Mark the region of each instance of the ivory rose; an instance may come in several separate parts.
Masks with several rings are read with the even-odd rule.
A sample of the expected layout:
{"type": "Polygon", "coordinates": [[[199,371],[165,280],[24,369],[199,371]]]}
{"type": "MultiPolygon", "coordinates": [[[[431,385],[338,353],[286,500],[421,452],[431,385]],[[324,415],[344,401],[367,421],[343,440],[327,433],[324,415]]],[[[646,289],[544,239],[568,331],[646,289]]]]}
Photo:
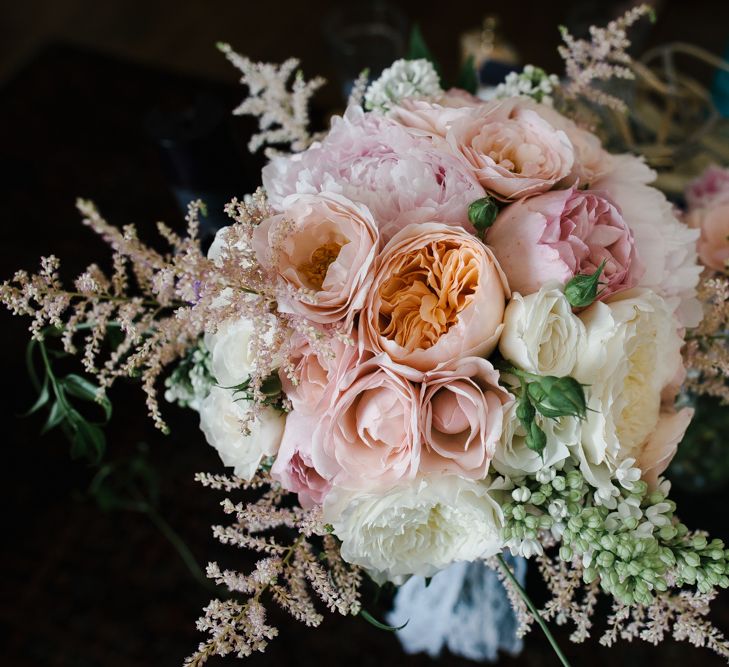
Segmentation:
{"type": "Polygon", "coordinates": [[[284,199],[294,193],[336,192],[367,206],[374,217],[382,238],[386,240],[407,224],[425,221],[437,221],[475,231],[468,219],[468,204],[486,195],[470,169],[448,151],[439,150],[428,137],[416,137],[399,124],[376,113],[366,113],[352,106],[342,118],[334,118],[330,132],[323,141],[298,154],[275,158],[263,169],[263,180],[271,204],[278,210],[282,209],[284,199]]]}
{"type": "Polygon", "coordinates": [[[329,409],[319,418],[317,428],[312,438],[312,450],[311,459],[316,470],[321,476],[342,488],[363,489],[385,488],[401,480],[415,478],[420,462],[421,442],[419,430],[419,389],[414,383],[420,379],[421,373],[394,363],[383,353],[356,366],[343,377],[329,409]]]}
{"type": "Polygon", "coordinates": [[[715,203],[706,208],[700,208],[690,211],[684,220],[691,227],[700,230],[700,236],[697,244],[697,248],[700,260],[707,267],[716,271],[726,272],[729,259],[729,196],[725,203],[715,203]]]}
{"type": "Polygon", "coordinates": [[[471,168],[482,186],[497,197],[506,200],[512,200],[549,190],[571,173],[574,161],[574,150],[565,132],[554,127],[534,110],[520,103],[521,98],[512,98],[493,102],[471,109],[468,114],[453,121],[449,128],[446,139],[453,152],[461,157],[471,168]]]}
{"type": "Polygon", "coordinates": [[[559,377],[570,375],[575,365],[585,338],[585,328],[581,320],[572,313],[572,309],[559,284],[547,283],[539,291],[525,297],[518,293],[514,294],[506,309],[504,316],[504,327],[499,344],[501,355],[522,370],[541,375],[551,375],[559,377]]]}
{"type": "Polygon", "coordinates": [[[466,357],[441,366],[425,374],[422,381],[420,418],[422,439],[421,470],[425,472],[454,473],[471,479],[483,479],[486,475],[504,424],[504,410],[513,402],[513,397],[498,384],[499,374],[487,360],[479,357],[466,357]]]}
{"type": "Polygon", "coordinates": [[[279,450],[275,461],[271,469],[272,479],[279,481],[285,490],[298,494],[301,506],[307,508],[321,504],[330,488],[330,484],[313,467],[311,457],[312,437],[316,428],[317,420],[316,416],[307,416],[295,410],[288,415],[279,450]]]}
{"type": "Polygon", "coordinates": [[[680,351],[683,343],[669,305],[660,297],[648,290],[636,289],[615,296],[608,303],[596,302],[580,315],[586,327],[587,337],[573,374],[578,381],[586,385],[588,413],[582,424],[581,446],[585,471],[605,463],[612,471],[626,458],[641,459],[654,470],[661,465],[665,468],[687,423],[684,417],[662,422],[668,411],[662,404],[663,394],[672,387],[683,363],[680,351]]]}
{"type": "Polygon", "coordinates": [[[575,275],[594,273],[602,261],[606,262],[601,277],[602,284],[599,298],[604,299],[615,292],[635,286],[645,271],[636,250],[633,235],[617,208],[599,193],[570,189],[551,192],[518,201],[503,209],[488,232],[486,239],[508,279],[511,289],[525,296],[535,292],[547,282],[554,281],[565,284],[575,275]]]}
{"type": "Polygon", "coordinates": [[[264,220],[255,230],[253,244],[258,259],[264,267],[271,268],[290,290],[278,299],[279,311],[299,314],[314,322],[322,324],[339,323],[349,326],[355,314],[362,306],[372,279],[371,267],[377,251],[379,239],[374,221],[368,209],[335,193],[323,193],[316,195],[294,195],[282,202],[283,213],[264,220]],[[313,299],[307,296],[301,292],[313,294],[313,299]]]}
{"type": "Polygon", "coordinates": [[[224,464],[233,468],[236,475],[247,480],[252,478],[264,456],[273,456],[278,451],[286,419],[282,413],[272,408],[266,408],[251,422],[249,433],[244,432],[244,423],[251,405],[247,400],[235,400],[232,391],[218,386],[213,386],[210,393],[202,403],[200,409],[200,426],[209,444],[217,450],[224,464]]]}
{"type": "Polygon", "coordinates": [[[347,562],[362,566],[379,583],[389,580],[401,584],[408,575],[431,576],[451,563],[458,561],[472,561],[493,556],[502,549],[503,514],[497,502],[491,497],[487,483],[470,481],[454,475],[432,475],[397,486],[385,493],[348,493],[333,489],[327,496],[324,505],[324,520],[333,525],[335,535],[342,541],[341,555],[347,562]]]}
{"type": "Polygon", "coordinates": [[[508,284],[491,251],[470,234],[457,228],[435,223],[424,223],[419,225],[410,225],[394,236],[381,252],[375,277],[359,322],[359,344],[377,353],[385,352],[396,362],[425,371],[463,356],[487,356],[496,346],[502,327],[502,321],[506,298],[509,294],[508,284]]]}

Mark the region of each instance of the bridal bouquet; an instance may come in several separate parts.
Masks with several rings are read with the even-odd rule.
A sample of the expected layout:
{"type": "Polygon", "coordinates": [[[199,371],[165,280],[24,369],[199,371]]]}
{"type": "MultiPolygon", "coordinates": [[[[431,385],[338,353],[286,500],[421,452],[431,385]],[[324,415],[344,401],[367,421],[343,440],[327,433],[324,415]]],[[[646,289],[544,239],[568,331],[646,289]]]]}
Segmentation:
{"type": "MultiPolygon", "coordinates": [[[[568,78],[562,83],[533,66],[506,81],[487,102],[461,89],[445,89],[427,57],[396,62],[368,87],[364,76],[356,84],[347,110],[321,136],[308,134],[307,100],[322,81],[295,76],[296,60],[277,66],[253,63],[221,45],[250,91],[238,112],[259,115],[261,130],[250,147],[289,144],[290,152],[269,149],[261,190],[227,206],[232,223],[219,231],[206,256],[196,238],[201,202],[191,203],[186,237],[159,225],[172,250],[162,253],[142,243],[133,226],[115,229],[86,201],[78,201],[85,223],[107,240],[115,253],[111,276],[92,264],[69,291],[61,285],[56,258],[45,258],[39,274],[20,272],[2,288],[2,299],[15,313],[31,315],[36,339],[58,331],[69,352],[81,343],[84,369],[95,376],[98,401],[118,377],[140,377],[151,417],[165,429],[156,390],[164,380],[167,398],[199,411],[202,432],[234,475],[199,474],[202,484],[242,496],[222,503],[233,524],[213,528],[220,541],[262,554],[253,572],[242,573],[208,565],[208,576],[233,591],[233,599],[212,601],[197,625],[211,636],[186,663],[198,666],[213,654],[244,656],[263,649],[278,631],[267,623],[264,602],[273,601],[310,626],[322,622],[316,599],[333,612],[366,616],[360,590],[363,577],[400,584],[413,574],[430,577],[453,562],[483,560],[501,570],[524,632],[533,623],[575,621],[574,641],[589,637],[598,593],[609,595],[614,606],[601,642],[638,638],[656,643],[668,634],[729,656],[729,644],[706,618],[710,600],[729,583],[729,553],[722,542],[681,524],[663,476],[693,415],[680,401],[689,363],[692,392],[722,385],[729,366],[715,342],[727,329],[725,253],[702,278],[695,245],[699,232],[678,219],[673,206],[650,184],[655,175],[639,156],[609,154],[594,133],[566,115],[579,97],[617,108],[623,103],[592,84],[602,79],[630,76],[625,29],[646,10],[640,7],[583,42],[564,34],[568,78]],[[535,560],[554,599],[537,612],[501,556],[504,549],[535,560]]],[[[99,437],[70,405],[74,392],[56,382],[44,390],[69,407],[63,422],[80,448],[99,437]]]]}

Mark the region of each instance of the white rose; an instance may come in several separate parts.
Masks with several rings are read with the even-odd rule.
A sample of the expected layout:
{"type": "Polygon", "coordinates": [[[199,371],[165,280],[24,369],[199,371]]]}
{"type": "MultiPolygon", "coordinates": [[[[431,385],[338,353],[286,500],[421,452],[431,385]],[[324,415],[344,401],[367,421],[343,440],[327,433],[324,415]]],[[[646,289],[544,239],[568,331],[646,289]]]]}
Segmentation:
{"type": "Polygon", "coordinates": [[[385,492],[374,494],[349,492],[333,489],[326,498],[324,506],[324,519],[333,525],[336,536],[342,541],[341,554],[346,561],[365,567],[376,582],[388,580],[401,584],[408,575],[431,576],[454,561],[471,561],[492,556],[502,549],[503,516],[499,504],[490,496],[488,485],[455,476],[432,476],[418,479],[385,492]]]}
{"type": "Polygon", "coordinates": [[[575,315],[560,286],[554,283],[548,283],[537,292],[524,297],[515,292],[504,313],[504,327],[500,339],[499,348],[503,356],[522,370],[542,375],[566,376],[570,374],[575,365],[585,334],[584,324],[575,315]]]}
{"type": "Polygon", "coordinates": [[[251,479],[258,468],[263,457],[275,455],[280,445],[285,423],[285,416],[280,412],[272,408],[265,408],[251,424],[249,433],[244,433],[243,422],[250,407],[250,402],[243,400],[234,400],[233,392],[221,387],[213,387],[210,393],[200,407],[200,426],[209,444],[217,450],[224,464],[233,468],[236,475],[245,479],[251,479]]]}
{"type": "Polygon", "coordinates": [[[528,474],[533,474],[544,468],[548,468],[568,458],[570,454],[569,447],[580,441],[580,421],[572,417],[562,417],[558,419],[551,419],[536,415],[536,421],[546,435],[546,445],[541,454],[527,447],[526,442],[526,432],[516,416],[517,403],[515,403],[505,412],[502,434],[491,463],[498,472],[510,478],[518,478],[528,474]]]}
{"type": "Polygon", "coordinates": [[[204,343],[211,355],[211,369],[217,383],[223,387],[233,387],[241,384],[249,377],[255,362],[251,341],[254,334],[254,326],[252,321],[246,317],[239,320],[223,323],[214,334],[206,333],[204,337],[204,343]]]}
{"type": "Polygon", "coordinates": [[[600,478],[606,478],[604,464],[612,471],[626,458],[638,458],[641,448],[655,430],[660,416],[662,391],[670,385],[682,367],[681,348],[683,341],[677,330],[677,323],[667,302],[652,291],[638,288],[617,294],[608,303],[596,302],[580,315],[586,327],[587,337],[573,374],[578,381],[586,385],[588,412],[582,424],[581,448],[578,453],[585,473],[591,471],[600,478]]]}

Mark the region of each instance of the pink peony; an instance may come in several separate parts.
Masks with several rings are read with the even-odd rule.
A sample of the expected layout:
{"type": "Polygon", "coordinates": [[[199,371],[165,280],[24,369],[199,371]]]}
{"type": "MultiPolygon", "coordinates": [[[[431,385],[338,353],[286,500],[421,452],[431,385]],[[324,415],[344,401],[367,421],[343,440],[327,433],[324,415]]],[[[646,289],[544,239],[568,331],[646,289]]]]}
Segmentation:
{"type": "Polygon", "coordinates": [[[700,177],[690,183],[685,193],[686,198],[689,209],[703,208],[707,208],[720,203],[729,203],[729,168],[723,168],[716,165],[712,165],[705,170],[700,177]]]}
{"type": "Polygon", "coordinates": [[[506,298],[510,295],[507,282],[491,251],[477,239],[463,230],[435,223],[424,223],[405,227],[384,247],[378,259],[377,271],[359,322],[359,344],[377,353],[386,352],[393,361],[424,371],[431,370],[440,364],[465,356],[486,356],[495,348],[500,334],[506,298]]]}
{"type": "Polygon", "coordinates": [[[434,138],[445,138],[450,125],[456,120],[468,114],[468,110],[485,105],[483,101],[462,90],[456,89],[451,89],[436,100],[429,100],[414,98],[407,98],[401,101],[399,106],[390,109],[389,116],[418,136],[428,136],[434,138]]]}
{"type": "Polygon", "coordinates": [[[637,454],[636,466],[643,472],[642,478],[649,484],[650,489],[656,489],[659,476],[665,471],[676,453],[679,444],[683,438],[694,413],[693,409],[687,407],[677,411],[671,409],[662,411],[654,431],[642,446],[637,454]]]}
{"type": "Polygon", "coordinates": [[[513,397],[498,384],[499,374],[487,360],[479,357],[467,357],[442,366],[424,375],[421,393],[421,414],[420,418],[422,439],[421,470],[443,474],[454,473],[471,479],[482,479],[486,476],[496,445],[501,435],[504,419],[504,411],[513,401],[513,397]]]}
{"type": "Polygon", "coordinates": [[[633,236],[617,208],[599,194],[572,188],[544,194],[518,201],[502,210],[487,235],[487,241],[507,276],[511,289],[524,295],[536,292],[546,283],[553,280],[564,284],[576,274],[593,274],[602,261],[607,261],[600,279],[608,284],[602,286],[601,298],[605,298],[616,292],[636,286],[644,270],[636,251],[633,236]]]}
{"type": "Polygon", "coordinates": [[[311,437],[313,466],[320,475],[339,487],[353,489],[383,488],[416,476],[420,459],[419,410],[419,389],[414,383],[420,379],[421,374],[407,367],[393,363],[386,355],[382,354],[356,366],[342,378],[331,406],[319,420],[316,431],[311,437]]]}
{"type": "Polygon", "coordinates": [[[372,278],[371,269],[379,243],[378,233],[368,208],[331,193],[322,193],[318,195],[295,195],[282,201],[283,213],[264,220],[255,230],[253,244],[256,255],[261,265],[274,271],[287,288],[288,293],[278,299],[279,311],[303,315],[311,321],[322,324],[342,323],[347,327],[363,304],[372,278]]]}
{"type": "Polygon", "coordinates": [[[298,494],[300,503],[304,509],[321,504],[330,488],[329,482],[319,475],[312,465],[311,458],[312,437],[318,421],[316,417],[306,416],[294,411],[288,415],[280,447],[275,461],[271,469],[271,477],[280,483],[288,491],[298,494]]]}
{"type": "Polygon", "coordinates": [[[368,207],[376,220],[381,235],[385,240],[407,224],[423,221],[437,221],[475,231],[468,220],[468,204],[486,194],[469,169],[447,151],[438,150],[429,138],[412,136],[404,127],[376,113],[366,113],[356,108],[350,108],[343,118],[336,118],[327,137],[304,152],[292,156],[275,158],[263,169],[263,182],[272,205],[281,211],[284,198],[293,193],[337,192],[368,207]]]}
{"type": "Polygon", "coordinates": [[[565,132],[554,127],[538,113],[523,102],[523,98],[512,98],[493,102],[471,109],[450,125],[446,138],[453,152],[461,157],[473,170],[476,177],[483,187],[500,199],[512,200],[549,190],[571,173],[575,157],[573,148],[565,132]]]}
{"type": "Polygon", "coordinates": [[[686,223],[691,227],[700,230],[700,237],[697,244],[698,253],[701,261],[705,266],[717,271],[726,272],[729,259],[729,197],[724,201],[716,197],[707,208],[700,208],[690,211],[685,218],[686,223]]]}

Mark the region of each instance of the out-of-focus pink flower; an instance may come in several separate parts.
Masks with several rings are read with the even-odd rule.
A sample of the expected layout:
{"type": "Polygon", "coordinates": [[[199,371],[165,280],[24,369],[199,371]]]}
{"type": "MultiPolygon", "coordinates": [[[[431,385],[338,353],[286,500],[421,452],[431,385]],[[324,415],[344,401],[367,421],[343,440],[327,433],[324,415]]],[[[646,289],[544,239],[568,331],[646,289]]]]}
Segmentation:
{"type": "Polygon", "coordinates": [[[360,109],[350,108],[343,118],[336,118],[327,137],[304,152],[291,156],[275,158],[263,169],[263,182],[272,206],[281,211],[285,197],[295,193],[337,192],[352,200],[365,204],[373,214],[381,235],[385,240],[407,224],[424,221],[436,221],[475,231],[468,219],[468,205],[486,193],[468,167],[448,151],[437,148],[429,138],[414,136],[399,124],[376,113],[365,113],[360,109]]]}
{"type": "Polygon", "coordinates": [[[717,271],[726,272],[729,259],[729,196],[725,202],[717,198],[706,208],[698,208],[690,211],[685,217],[685,221],[689,226],[700,230],[700,237],[697,243],[697,248],[700,260],[706,266],[717,271]]]}
{"type": "Polygon", "coordinates": [[[425,472],[433,472],[441,474],[454,473],[467,478],[482,479],[486,476],[495,448],[503,429],[504,411],[513,401],[512,396],[498,384],[499,374],[487,360],[479,357],[466,357],[442,366],[424,375],[421,392],[422,406],[420,416],[422,440],[421,469],[425,472]]]}
{"type": "Polygon", "coordinates": [[[694,413],[692,408],[684,408],[676,412],[673,408],[661,412],[659,420],[653,433],[642,446],[637,454],[636,464],[641,470],[643,474],[642,478],[648,483],[650,488],[654,489],[657,485],[658,478],[667,468],[676,453],[678,445],[683,438],[694,413]]]}
{"type": "Polygon", "coordinates": [[[486,238],[508,279],[511,289],[524,295],[536,292],[547,282],[554,280],[563,284],[576,275],[593,273],[604,259],[606,263],[601,275],[602,287],[601,298],[605,298],[618,291],[635,286],[645,270],[636,251],[633,236],[617,208],[600,194],[571,188],[547,193],[518,201],[503,209],[488,232],[486,238]]]}
{"type": "Polygon", "coordinates": [[[687,188],[685,194],[686,199],[689,209],[706,208],[719,204],[729,203],[729,168],[723,168],[716,165],[712,165],[705,170],[700,177],[691,182],[687,188]]]}
{"type": "Polygon", "coordinates": [[[508,284],[491,251],[477,239],[463,230],[435,223],[425,223],[406,227],[390,240],[379,256],[377,272],[359,321],[359,344],[377,354],[383,352],[396,362],[424,371],[431,370],[440,364],[465,356],[486,356],[495,348],[501,331],[506,298],[510,295],[508,284]]]}

